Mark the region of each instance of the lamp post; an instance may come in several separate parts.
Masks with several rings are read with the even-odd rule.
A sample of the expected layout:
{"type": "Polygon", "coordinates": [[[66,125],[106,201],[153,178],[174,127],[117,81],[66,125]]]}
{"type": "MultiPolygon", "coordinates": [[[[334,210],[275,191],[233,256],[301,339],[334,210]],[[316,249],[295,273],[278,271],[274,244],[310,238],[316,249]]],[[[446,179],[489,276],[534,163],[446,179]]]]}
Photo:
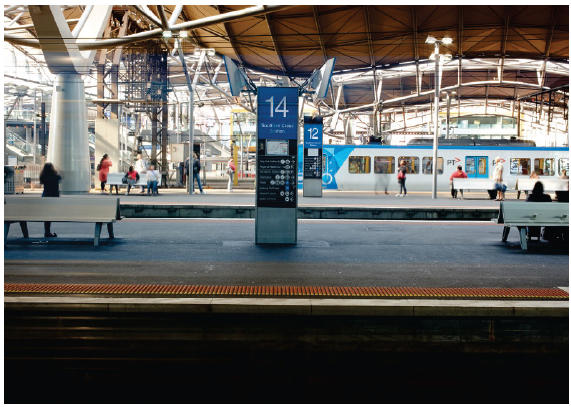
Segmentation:
{"type": "Polygon", "coordinates": [[[437,183],[438,161],[438,144],[439,122],[439,110],[440,88],[440,59],[439,50],[440,44],[451,44],[453,40],[449,37],[446,37],[441,40],[437,40],[433,37],[428,36],[425,43],[434,44],[435,49],[434,49],[435,73],[435,106],[434,121],[435,125],[434,130],[433,153],[433,158],[432,173],[433,177],[432,194],[432,199],[437,199],[437,183]]]}

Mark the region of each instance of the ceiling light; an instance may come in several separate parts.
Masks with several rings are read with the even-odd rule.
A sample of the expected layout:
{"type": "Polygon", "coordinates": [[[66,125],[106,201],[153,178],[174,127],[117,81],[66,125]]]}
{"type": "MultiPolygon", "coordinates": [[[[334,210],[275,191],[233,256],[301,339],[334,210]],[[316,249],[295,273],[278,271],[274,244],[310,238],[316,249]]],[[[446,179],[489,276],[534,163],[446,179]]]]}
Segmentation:
{"type": "Polygon", "coordinates": [[[180,31],[179,34],[180,38],[188,38],[188,31],[180,31]]]}
{"type": "Polygon", "coordinates": [[[167,38],[171,38],[172,36],[172,31],[168,30],[164,31],[163,30],[162,36],[163,34],[163,37],[167,38]]]}
{"type": "Polygon", "coordinates": [[[430,36],[428,38],[427,36],[426,43],[432,44],[436,43],[436,39],[434,37],[430,36]]]}
{"type": "Polygon", "coordinates": [[[448,37],[444,37],[442,40],[443,45],[444,44],[448,44],[447,45],[452,43],[453,42],[452,38],[448,37]]]}

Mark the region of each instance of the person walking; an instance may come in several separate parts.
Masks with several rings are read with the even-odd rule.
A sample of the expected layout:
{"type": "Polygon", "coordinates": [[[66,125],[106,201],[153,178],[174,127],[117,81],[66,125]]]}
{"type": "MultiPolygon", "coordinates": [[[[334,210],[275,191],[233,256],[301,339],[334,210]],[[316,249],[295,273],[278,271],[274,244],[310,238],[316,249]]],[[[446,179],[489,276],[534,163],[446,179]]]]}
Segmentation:
{"type": "Polygon", "coordinates": [[[194,192],[194,181],[195,179],[197,183],[200,191],[200,194],[205,194],[202,188],[200,177],[200,172],[201,168],[200,161],[198,158],[196,153],[194,151],[193,156],[193,180],[192,187],[194,192]]]}
{"type": "Polygon", "coordinates": [[[496,157],[495,162],[496,164],[493,173],[493,181],[495,182],[494,187],[496,189],[498,197],[494,200],[499,201],[504,201],[505,197],[504,193],[506,189],[503,183],[503,177],[504,167],[501,161],[501,157],[496,157]]]}
{"type": "MultiPolygon", "coordinates": [[[[44,185],[44,189],[41,197],[59,197],[59,182],[61,181],[61,177],[54,168],[52,163],[46,162],[40,174],[40,183],[44,185]]],[[[51,222],[44,222],[45,237],[57,237],[57,233],[51,233],[51,222]]]]}
{"type": "Polygon", "coordinates": [[[148,195],[152,194],[153,196],[158,195],[158,183],[160,175],[158,171],[156,171],[154,165],[151,165],[148,170],[146,175],[147,183],[147,189],[148,187],[147,195],[148,195]]]}
{"type": "Polygon", "coordinates": [[[395,196],[400,197],[406,197],[407,193],[407,192],[405,184],[406,180],[406,170],[407,170],[405,161],[403,159],[400,164],[400,166],[398,170],[397,180],[400,185],[400,193],[395,196]],[[403,195],[403,191],[404,189],[404,193],[403,195]]]}
{"type": "MultiPolygon", "coordinates": [[[[137,159],[135,163],[135,170],[140,176],[144,176],[147,172],[148,168],[147,162],[143,157],[141,153],[137,154],[137,159]]],[[[141,189],[140,193],[143,194],[146,187],[142,186],[141,185],[141,189]]]]}
{"type": "Polygon", "coordinates": [[[468,177],[466,173],[462,170],[462,166],[458,165],[456,171],[452,174],[450,178],[451,192],[453,198],[457,198],[457,193],[458,191],[452,188],[453,184],[453,178],[466,178],[468,177]]]}
{"type": "Polygon", "coordinates": [[[227,167],[226,171],[228,175],[228,192],[232,192],[233,190],[233,179],[236,168],[235,164],[234,163],[233,158],[230,158],[228,162],[227,163],[227,167]]]}
{"type": "Polygon", "coordinates": [[[108,154],[104,154],[98,166],[99,175],[99,179],[101,183],[101,194],[106,194],[105,189],[105,185],[107,181],[107,177],[109,172],[109,167],[111,167],[112,163],[110,159],[108,158],[108,154]]]}
{"type": "Polygon", "coordinates": [[[126,175],[127,181],[127,190],[126,194],[128,197],[131,187],[134,186],[139,179],[140,177],[138,173],[134,170],[133,166],[130,166],[128,171],[126,175]]]}

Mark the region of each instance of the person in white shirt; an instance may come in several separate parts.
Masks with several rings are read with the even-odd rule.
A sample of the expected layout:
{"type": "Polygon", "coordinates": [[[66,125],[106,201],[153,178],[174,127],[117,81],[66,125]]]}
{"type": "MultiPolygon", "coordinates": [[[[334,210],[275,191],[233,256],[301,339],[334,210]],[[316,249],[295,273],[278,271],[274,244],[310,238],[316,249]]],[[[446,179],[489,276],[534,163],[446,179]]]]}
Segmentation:
{"type": "MultiPolygon", "coordinates": [[[[143,155],[139,153],[137,156],[137,160],[135,163],[135,170],[140,176],[144,176],[147,173],[148,167],[146,160],[141,156],[143,155]]],[[[144,193],[145,186],[141,186],[141,190],[140,193],[144,193]]]]}
{"type": "Polygon", "coordinates": [[[493,179],[495,183],[495,188],[497,192],[498,197],[497,197],[496,201],[503,201],[505,197],[504,194],[505,190],[503,182],[503,175],[504,167],[501,161],[501,157],[496,157],[495,162],[496,164],[493,173],[493,179]]]}
{"type": "Polygon", "coordinates": [[[148,187],[147,195],[150,195],[152,193],[153,196],[158,194],[158,182],[160,178],[160,172],[156,171],[154,166],[152,164],[147,172],[147,189],[148,187]]]}

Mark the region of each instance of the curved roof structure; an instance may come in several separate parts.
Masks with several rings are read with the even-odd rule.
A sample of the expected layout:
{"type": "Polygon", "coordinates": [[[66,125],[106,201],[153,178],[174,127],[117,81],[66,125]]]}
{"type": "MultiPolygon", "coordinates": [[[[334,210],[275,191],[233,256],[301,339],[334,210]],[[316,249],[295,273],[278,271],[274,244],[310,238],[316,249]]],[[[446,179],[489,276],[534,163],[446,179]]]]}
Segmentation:
{"type": "MultiPolygon", "coordinates": [[[[160,38],[165,30],[189,30],[190,36],[183,46],[185,55],[192,53],[194,47],[213,48],[219,56],[226,55],[250,70],[251,75],[285,76],[295,79],[306,78],[329,58],[335,57],[334,87],[342,86],[340,101],[335,100],[339,95],[329,93],[324,105],[340,109],[362,109],[376,103],[404,105],[430,102],[434,87],[434,64],[430,59],[435,45],[425,43],[427,36],[452,38],[452,44],[440,46],[440,54],[450,54],[451,59],[443,64],[442,86],[444,90],[456,91],[459,98],[514,99],[546,90],[569,85],[569,5],[554,5],[363,5],[242,6],[180,5],[134,6],[114,6],[113,13],[129,10],[136,18],[125,35],[121,36],[115,26],[100,38],[82,40],[78,49],[111,48],[116,45],[130,46],[151,38],[160,38]]],[[[6,6],[5,11],[5,41],[28,46],[39,46],[34,23],[41,20],[31,18],[34,6],[6,6]]],[[[75,6],[62,6],[71,30],[81,23],[85,7],[75,6]]],[[[181,67],[172,66],[173,84],[184,84],[181,67]]]]}

